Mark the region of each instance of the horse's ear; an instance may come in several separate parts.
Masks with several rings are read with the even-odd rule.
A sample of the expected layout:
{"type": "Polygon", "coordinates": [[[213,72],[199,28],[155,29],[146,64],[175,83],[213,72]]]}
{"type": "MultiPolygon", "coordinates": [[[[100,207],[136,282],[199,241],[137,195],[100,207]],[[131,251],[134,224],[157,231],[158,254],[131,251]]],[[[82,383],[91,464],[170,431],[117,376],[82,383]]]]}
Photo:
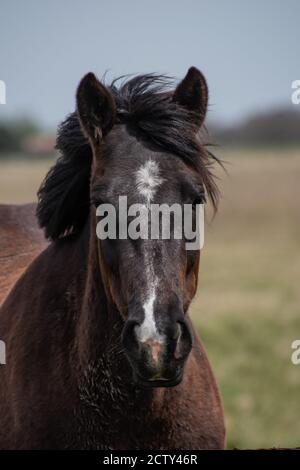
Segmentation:
{"type": "Polygon", "coordinates": [[[93,73],[89,73],[84,76],[79,85],[77,91],[77,110],[82,127],[84,132],[94,145],[98,144],[104,135],[108,133],[113,126],[116,113],[116,106],[115,101],[110,91],[102,84],[100,82],[93,73]]]}
{"type": "Polygon", "coordinates": [[[188,110],[192,112],[195,122],[200,128],[206,116],[208,101],[208,89],[206,81],[202,73],[196,67],[190,67],[184,79],[180,82],[175,90],[173,97],[173,100],[188,110]]]}

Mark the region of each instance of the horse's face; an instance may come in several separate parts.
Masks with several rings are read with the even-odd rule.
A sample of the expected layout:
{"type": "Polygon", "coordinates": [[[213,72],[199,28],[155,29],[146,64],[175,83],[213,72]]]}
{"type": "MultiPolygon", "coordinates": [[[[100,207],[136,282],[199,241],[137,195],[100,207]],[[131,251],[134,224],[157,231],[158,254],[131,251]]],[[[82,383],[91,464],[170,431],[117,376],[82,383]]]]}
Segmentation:
{"type": "MultiPolygon", "coordinates": [[[[186,250],[186,240],[183,236],[175,239],[172,230],[175,226],[171,223],[170,236],[165,239],[151,239],[151,205],[156,204],[166,204],[170,207],[176,202],[181,208],[185,204],[195,205],[202,202],[204,191],[203,182],[196,170],[175,155],[161,151],[148,144],[135,133],[131,125],[116,121],[116,106],[111,93],[90,74],[81,83],[78,90],[78,110],[82,125],[92,144],[94,156],[91,181],[91,199],[96,209],[103,204],[110,204],[116,212],[116,233],[111,232],[106,239],[97,240],[100,267],[108,298],[115,304],[125,321],[122,337],[123,345],[137,381],[152,386],[173,386],[181,381],[184,365],[192,346],[192,336],[186,314],[189,305],[196,291],[199,262],[199,250],[186,250]],[[135,239],[129,231],[129,226],[135,218],[132,214],[127,217],[128,211],[133,204],[141,204],[144,210],[142,217],[149,216],[145,225],[148,229],[147,237],[135,239]],[[120,216],[127,230],[120,240],[120,216]],[[127,196],[127,207],[120,202],[119,196],[127,196]]],[[[201,117],[203,113],[203,104],[206,87],[202,75],[194,69],[175,91],[175,98],[179,101],[194,92],[196,103],[201,98],[201,117]]],[[[96,222],[104,221],[103,212],[96,222]]],[[[106,230],[112,229],[113,225],[106,225],[106,230]]]]}
{"type": "MultiPolygon", "coordinates": [[[[149,381],[153,384],[173,384],[181,379],[183,364],[191,348],[192,342],[191,334],[185,318],[185,313],[196,290],[199,256],[199,251],[187,251],[184,238],[176,239],[171,235],[170,239],[151,239],[151,217],[147,222],[149,229],[149,239],[133,239],[129,236],[125,239],[107,239],[98,241],[101,254],[102,272],[108,293],[126,320],[123,336],[123,344],[136,374],[140,380],[149,381]]],[[[123,214],[119,213],[126,208],[120,207],[119,196],[126,196],[128,209],[138,203],[150,214],[150,204],[192,204],[200,200],[204,191],[195,173],[174,156],[149,150],[134,137],[129,136],[124,126],[117,126],[106,138],[107,158],[104,169],[101,161],[96,163],[91,185],[92,199],[97,208],[101,204],[112,204],[116,211],[117,221],[123,214]]],[[[128,229],[134,218],[129,215],[126,225],[128,229]]]]}

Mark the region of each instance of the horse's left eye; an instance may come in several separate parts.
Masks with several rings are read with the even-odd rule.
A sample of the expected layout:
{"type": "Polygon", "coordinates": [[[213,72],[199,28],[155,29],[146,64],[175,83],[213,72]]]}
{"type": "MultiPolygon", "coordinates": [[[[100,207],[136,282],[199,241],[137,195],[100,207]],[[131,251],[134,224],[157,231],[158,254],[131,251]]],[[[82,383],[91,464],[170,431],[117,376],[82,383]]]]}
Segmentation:
{"type": "Polygon", "coordinates": [[[100,201],[95,199],[91,199],[91,203],[96,209],[101,203],[100,201]]]}
{"type": "Polygon", "coordinates": [[[92,205],[96,208],[102,204],[103,204],[103,200],[99,197],[95,196],[92,196],[90,200],[92,205]]]}

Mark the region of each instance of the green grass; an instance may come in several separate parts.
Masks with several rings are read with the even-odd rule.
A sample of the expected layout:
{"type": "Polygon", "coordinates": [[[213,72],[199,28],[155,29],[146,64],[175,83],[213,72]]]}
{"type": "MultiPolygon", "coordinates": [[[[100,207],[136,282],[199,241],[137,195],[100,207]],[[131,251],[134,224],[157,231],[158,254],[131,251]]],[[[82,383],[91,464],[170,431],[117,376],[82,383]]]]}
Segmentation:
{"type": "Polygon", "coordinates": [[[221,184],[224,194],[219,213],[212,224],[206,228],[206,241],[202,255],[198,293],[191,310],[200,335],[205,344],[219,384],[224,405],[229,448],[291,447],[300,445],[300,368],[290,362],[292,340],[300,337],[300,213],[299,209],[300,195],[300,153],[287,153],[281,158],[259,154],[247,154],[240,158],[227,155],[229,177],[223,176],[221,184]]]}
{"type": "MultiPolygon", "coordinates": [[[[293,365],[290,360],[292,340],[300,338],[300,177],[300,150],[294,149],[242,150],[235,149],[230,153],[222,152],[221,157],[228,161],[227,168],[228,176],[218,170],[222,194],[219,212],[212,223],[206,224],[205,245],[202,253],[198,292],[191,309],[192,317],[206,348],[219,384],[224,405],[228,440],[228,447],[251,448],[280,446],[281,447],[300,446],[300,366],[293,365]]],[[[42,178],[50,164],[50,160],[29,162],[17,160],[0,162],[0,202],[25,202],[35,199],[35,194],[42,178]]]]}

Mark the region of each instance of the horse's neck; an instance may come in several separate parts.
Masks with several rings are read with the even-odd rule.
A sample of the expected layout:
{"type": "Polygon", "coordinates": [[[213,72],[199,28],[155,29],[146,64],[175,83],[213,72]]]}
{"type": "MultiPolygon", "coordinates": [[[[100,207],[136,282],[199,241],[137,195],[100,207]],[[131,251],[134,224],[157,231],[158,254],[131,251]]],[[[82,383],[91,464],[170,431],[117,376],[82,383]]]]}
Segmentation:
{"type": "Polygon", "coordinates": [[[83,297],[78,318],[77,335],[77,349],[79,356],[79,362],[84,371],[88,368],[94,367],[98,363],[100,359],[110,361],[116,356],[121,355],[121,334],[123,326],[123,321],[120,314],[117,309],[107,298],[102,280],[99,264],[99,256],[96,237],[95,222],[90,216],[89,226],[85,228],[84,236],[88,247],[85,274],[82,287],[83,297]]]}

